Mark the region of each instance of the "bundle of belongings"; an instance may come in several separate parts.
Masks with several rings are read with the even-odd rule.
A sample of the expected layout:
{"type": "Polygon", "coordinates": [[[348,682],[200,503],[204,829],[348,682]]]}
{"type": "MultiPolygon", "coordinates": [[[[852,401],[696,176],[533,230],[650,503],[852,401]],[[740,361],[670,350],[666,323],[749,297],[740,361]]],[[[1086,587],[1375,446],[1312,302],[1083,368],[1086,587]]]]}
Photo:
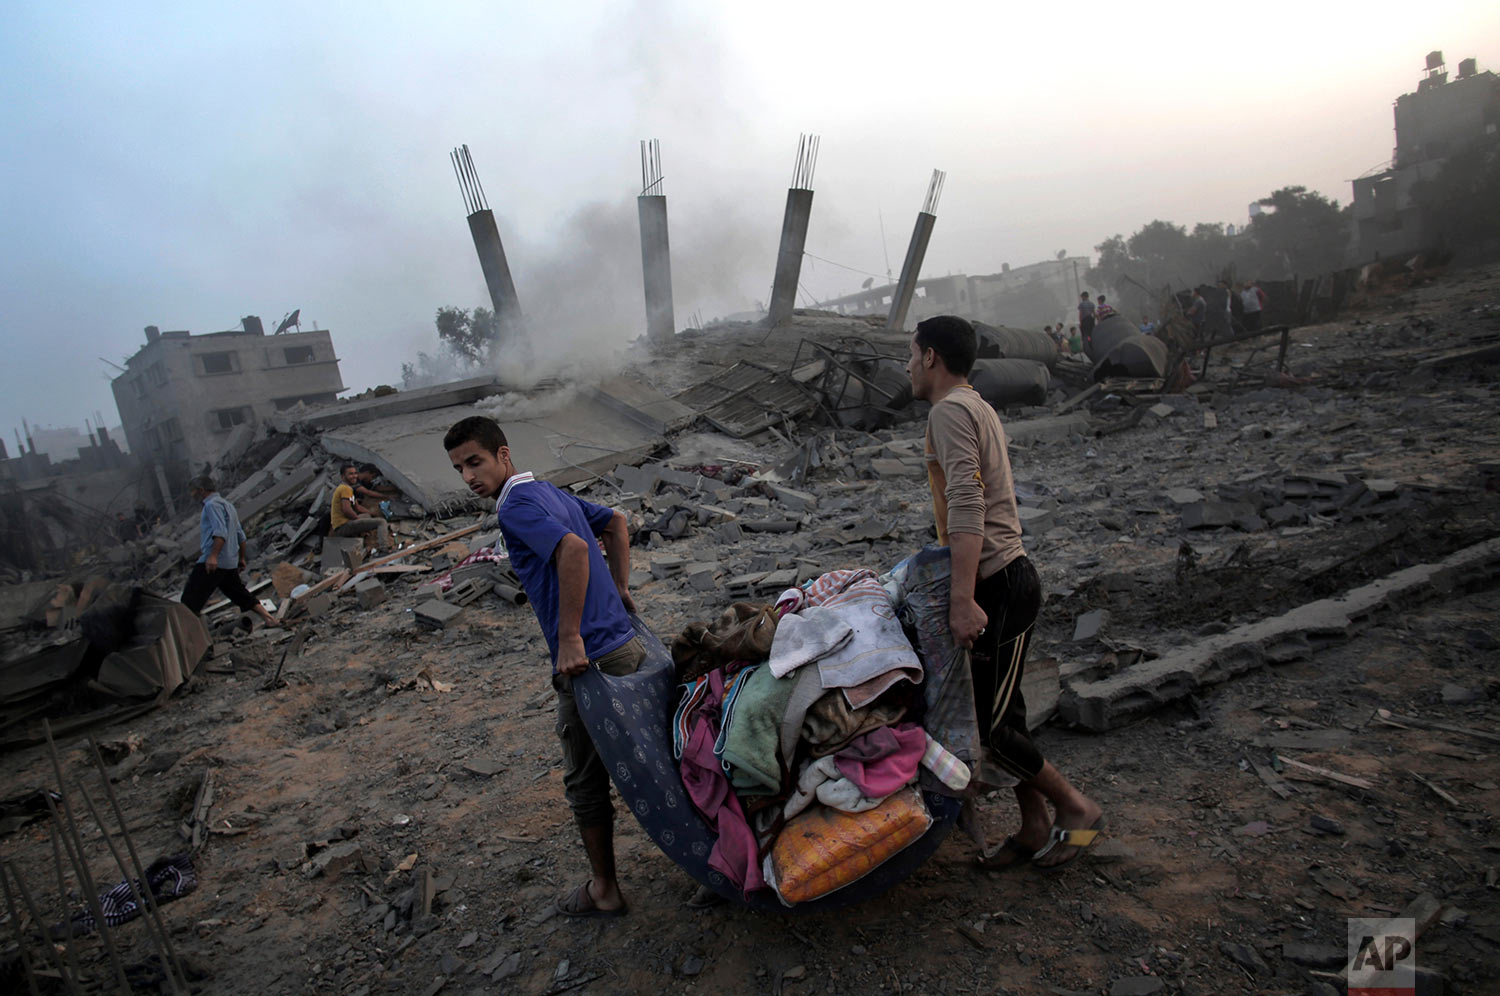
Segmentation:
{"type": "MultiPolygon", "coordinates": [[[[973,709],[966,657],[956,668],[952,656],[920,658],[902,624],[902,608],[920,645],[922,625],[906,603],[906,584],[919,554],[882,579],[867,569],[835,570],[783,593],[773,605],[734,603],[713,623],[691,625],[672,642],[672,654],[683,692],[673,722],[673,748],[689,798],[718,837],[708,863],[747,894],[769,887],[786,906],[811,901],[855,882],[922,837],[934,822],[919,788],[960,796],[969,784],[973,742],[965,742],[956,756],[942,740],[944,731],[973,731],[973,709]],[[930,723],[948,699],[960,702],[958,721],[930,723]]],[[[946,630],[946,558],[941,558],[942,621],[928,613],[927,628],[946,630]]]]}

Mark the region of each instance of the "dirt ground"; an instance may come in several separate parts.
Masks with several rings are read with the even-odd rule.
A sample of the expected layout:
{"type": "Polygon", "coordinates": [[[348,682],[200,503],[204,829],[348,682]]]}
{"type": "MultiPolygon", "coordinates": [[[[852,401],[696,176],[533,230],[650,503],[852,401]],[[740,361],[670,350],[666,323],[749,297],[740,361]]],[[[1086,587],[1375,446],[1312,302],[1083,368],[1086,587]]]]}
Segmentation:
{"type": "MultiPolygon", "coordinates": [[[[553,912],[554,898],[587,875],[563,795],[544,645],[530,611],[485,601],[440,634],[419,631],[397,586],[390,601],[368,612],[346,603],[325,619],[276,690],[263,690],[286,644],[262,632],[226,648],[163,708],[99,735],[128,742],[146,761],[116,786],[145,859],[182,850],[177,828],[207,768],[214,772],[213,835],[195,859],[199,889],[162,910],[178,950],[201,974],[201,992],[231,994],[762,992],[766,993],[1327,994],[1345,955],[1347,917],[1393,916],[1426,892],[1446,907],[1418,945],[1418,964],[1442,974],[1448,993],[1500,993],[1500,705],[1500,588],[1451,592],[1380,617],[1348,641],[1295,664],[1260,670],[1100,736],[1046,725],[1039,743],[1060,769],[1106,808],[1106,842],[1058,874],[978,871],[972,841],[957,832],[909,880],[875,900],[831,914],[777,915],[683,906],[694,886],[622,811],[616,845],[631,914],[619,920],[574,922],[553,912]],[[359,845],[351,867],[310,878],[301,871],[308,844],[343,839],[359,845]],[[1314,777],[1260,777],[1279,755],[1369,782],[1368,789],[1314,777]],[[1377,709],[1477,732],[1436,731],[1381,722],[1377,709]],[[414,887],[426,880],[436,893],[428,915],[414,887]]],[[[1292,383],[1271,378],[1266,353],[1245,346],[1216,357],[1196,406],[1116,434],[1014,446],[1017,486],[1056,513],[1052,527],[1026,542],[1049,591],[1034,656],[1057,658],[1067,676],[1098,673],[1500,535],[1495,492],[1497,367],[1466,363],[1412,370],[1418,358],[1500,339],[1500,273],[1469,269],[1293,334],[1292,383]],[[1276,528],[1185,531],[1167,488],[1214,489],[1298,470],[1345,470],[1402,483],[1389,511],[1351,519],[1318,513],[1276,528]],[[1100,642],[1072,643],[1073,618],[1100,606],[1111,612],[1100,642]]],[[[798,557],[807,567],[888,566],[929,536],[925,483],[918,478],[857,482],[828,470],[807,484],[827,518],[889,518],[895,540],[837,545],[756,533],[734,548],[692,537],[633,550],[638,606],[661,635],[716,613],[721,597],[650,578],[654,555],[711,556],[732,572],[767,552],[798,557]]],[[[0,837],[0,852],[56,908],[56,889],[45,822],[0,837]]],[[[0,797],[52,784],[44,750],[31,748],[6,757],[0,797]]],[[[96,878],[117,881],[93,821],[82,819],[96,878]]],[[[1012,800],[991,796],[981,807],[997,838],[1013,825],[1012,800]]],[[[90,772],[81,740],[60,745],[69,784],[90,772]]],[[[132,961],[150,954],[140,921],[114,931],[132,961]]],[[[921,433],[911,422],[880,434],[898,442],[921,433]]]]}

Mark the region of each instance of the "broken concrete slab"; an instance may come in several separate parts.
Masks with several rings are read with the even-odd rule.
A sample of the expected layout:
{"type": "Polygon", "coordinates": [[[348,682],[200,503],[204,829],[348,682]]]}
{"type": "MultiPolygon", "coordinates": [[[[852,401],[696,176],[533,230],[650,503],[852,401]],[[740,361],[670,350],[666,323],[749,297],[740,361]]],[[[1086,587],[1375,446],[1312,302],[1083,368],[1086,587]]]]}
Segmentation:
{"type": "Polygon", "coordinates": [[[1215,528],[1234,525],[1257,514],[1253,505],[1241,502],[1200,501],[1184,506],[1181,511],[1182,523],[1183,527],[1188,530],[1215,528]]]}
{"type": "Polygon", "coordinates": [[[1072,642],[1082,642],[1095,639],[1102,630],[1109,620],[1110,614],[1107,609],[1098,609],[1079,615],[1075,620],[1075,626],[1072,638],[1072,642]]]}
{"type": "Polygon", "coordinates": [[[1165,704],[1268,663],[1283,663],[1308,657],[1325,646],[1344,641],[1379,612],[1394,606],[1409,607],[1416,601],[1475,586],[1491,584],[1500,576],[1500,538],[1463,549],[1440,562],[1409,567],[1340,596],[1308,603],[1280,616],[1247,624],[1172,651],[1099,680],[1072,683],[1065,691],[1058,712],[1067,721],[1095,732],[1118,727],[1165,704]]]}
{"type": "Polygon", "coordinates": [[[1055,511],[1029,506],[1018,506],[1017,511],[1023,535],[1033,536],[1042,534],[1055,525],[1055,511]]]}
{"type": "Polygon", "coordinates": [[[450,425],[469,415],[498,416],[517,465],[559,486],[575,483],[645,457],[664,441],[660,432],[648,427],[649,417],[638,420],[621,416],[615,394],[607,404],[596,391],[561,388],[524,394],[516,391],[497,401],[452,405],[339,425],[324,432],[319,441],[327,451],[339,457],[372,463],[406,495],[428,510],[451,503],[466,508],[476,500],[453,469],[441,442],[450,425]],[[508,421],[507,411],[524,411],[525,421],[508,421]],[[520,407],[506,404],[513,397],[520,407]]]}
{"type": "Polygon", "coordinates": [[[1047,417],[1004,423],[1004,430],[1007,441],[1015,443],[1050,442],[1065,439],[1073,435],[1082,435],[1088,433],[1091,424],[1088,416],[1082,413],[1075,413],[1067,415],[1047,417]]]}
{"type": "Polygon", "coordinates": [[[387,588],[377,577],[369,577],[356,584],[354,591],[361,607],[367,610],[373,608],[386,601],[388,597],[387,588]]]}
{"type": "Polygon", "coordinates": [[[427,628],[440,629],[446,628],[452,620],[462,612],[461,606],[438,600],[431,600],[417,606],[414,610],[414,615],[418,624],[427,628]]]}
{"type": "Polygon", "coordinates": [[[364,541],[361,537],[341,537],[329,536],[323,538],[323,542],[320,569],[324,574],[346,568],[347,554],[362,550],[364,541]]]}

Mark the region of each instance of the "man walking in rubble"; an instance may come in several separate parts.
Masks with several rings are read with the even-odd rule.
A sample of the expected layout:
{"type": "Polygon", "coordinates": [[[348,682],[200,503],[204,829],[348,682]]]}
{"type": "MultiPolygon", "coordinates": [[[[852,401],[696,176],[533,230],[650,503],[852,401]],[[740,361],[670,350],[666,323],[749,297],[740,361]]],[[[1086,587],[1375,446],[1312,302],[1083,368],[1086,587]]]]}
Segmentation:
{"type": "Polygon", "coordinates": [[[612,676],[634,673],[646,656],[628,614],[636,609],[628,591],[629,539],[624,513],[587,502],[514,468],[504,430],[491,418],[471,415],[450,427],[443,441],[455,469],[476,496],[496,499],[496,512],[504,543],[548,644],[552,659],[552,684],[557,694],[557,728],[564,760],[564,794],[573,812],[591,869],[591,877],[557,899],[558,912],[575,917],[616,917],[628,911],[617,880],[613,844],[613,812],[609,775],[580,716],[571,688],[571,679],[593,666],[612,676]]]}
{"type": "Polygon", "coordinates": [[[976,357],[977,339],[971,323],[957,316],[938,316],[919,323],[911,339],[908,369],[915,399],[930,401],[925,447],[938,539],[951,551],[950,628],[955,645],[972,648],[971,664],[980,737],[988,759],[1020,781],[1014,789],[1022,817],[1019,831],[978,858],[984,868],[1004,868],[1029,863],[1052,869],[1068,863],[1094,842],[1105,823],[1101,807],[1070,784],[1040,752],[1029,733],[1021,687],[1025,658],[1041,602],[1040,579],[1024,551],[1004,431],[995,410],[966,382],[976,357]],[[1049,817],[1048,801],[1056,811],[1049,817]]]}
{"type": "Polygon", "coordinates": [[[215,481],[206,474],[192,479],[189,485],[190,496],[202,506],[200,518],[200,556],[189,575],[180,599],[181,604],[198,614],[216,589],[220,591],[243,612],[256,612],[268,626],[280,625],[246,588],[239,572],[246,567],[245,543],[246,537],[234,506],[225,498],[217,493],[215,481]]]}
{"type": "Polygon", "coordinates": [[[1095,324],[1095,315],[1096,311],[1094,303],[1090,299],[1089,292],[1081,292],[1077,309],[1082,340],[1086,348],[1092,348],[1092,334],[1095,324]]]}

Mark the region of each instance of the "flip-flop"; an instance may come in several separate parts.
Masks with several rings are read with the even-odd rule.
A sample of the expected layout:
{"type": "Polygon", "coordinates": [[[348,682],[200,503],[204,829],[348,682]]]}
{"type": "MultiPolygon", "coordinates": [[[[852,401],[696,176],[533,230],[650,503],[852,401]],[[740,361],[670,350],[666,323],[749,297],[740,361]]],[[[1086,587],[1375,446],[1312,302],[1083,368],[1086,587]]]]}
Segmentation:
{"type": "Polygon", "coordinates": [[[573,918],[614,918],[626,915],[629,907],[623,904],[619,909],[605,910],[597,907],[589,891],[590,880],[585,880],[577,889],[565,897],[560,897],[556,902],[556,907],[559,913],[573,918]]]}
{"type": "Polygon", "coordinates": [[[1038,871],[1048,874],[1056,873],[1070,865],[1089,847],[1097,843],[1100,834],[1106,825],[1106,818],[1101,814],[1090,827],[1082,829],[1066,829],[1054,826],[1050,829],[1048,842],[1033,855],[1032,862],[1038,871]],[[1050,865],[1038,864],[1039,859],[1057,847],[1075,847],[1077,849],[1063,861],[1050,865]]]}
{"type": "Polygon", "coordinates": [[[1002,871],[1030,864],[1040,852],[1019,844],[1013,836],[1008,836],[1001,844],[991,851],[978,855],[975,859],[975,863],[978,867],[990,870],[1002,871]],[[1005,853],[1014,855],[1009,861],[997,862],[996,858],[1005,853]]]}

